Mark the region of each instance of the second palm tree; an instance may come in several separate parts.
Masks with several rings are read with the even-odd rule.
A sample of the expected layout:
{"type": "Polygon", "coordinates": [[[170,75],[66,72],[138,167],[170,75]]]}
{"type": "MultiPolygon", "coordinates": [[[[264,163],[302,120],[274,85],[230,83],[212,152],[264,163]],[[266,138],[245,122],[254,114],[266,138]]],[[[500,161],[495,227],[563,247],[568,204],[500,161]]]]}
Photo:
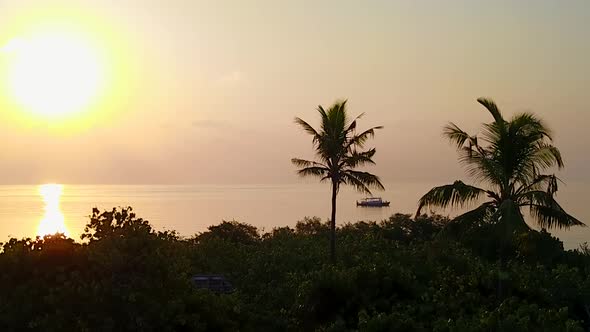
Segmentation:
{"type": "Polygon", "coordinates": [[[566,212],[555,199],[558,182],[556,175],[542,174],[541,172],[555,166],[560,168],[564,165],[559,150],[552,143],[552,134],[542,120],[530,113],[515,114],[510,121],[505,120],[495,103],[488,99],[481,98],[477,100],[492,115],[494,122],[483,124],[483,133],[480,137],[468,134],[452,123],[445,127],[444,135],[458,148],[461,162],[466,166],[468,172],[476,181],[489,184],[486,189],[465,184],[461,181],[456,181],[452,184],[433,188],[421,198],[417,214],[425,207],[458,207],[477,201],[486,196],[488,200],[475,209],[457,217],[456,221],[477,222],[490,222],[501,225],[505,236],[511,233],[529,230],[521,210],[528,207],[533,218],[541,228],[569,228],[573,226],[583,226],[584,224],[566,212]]]}

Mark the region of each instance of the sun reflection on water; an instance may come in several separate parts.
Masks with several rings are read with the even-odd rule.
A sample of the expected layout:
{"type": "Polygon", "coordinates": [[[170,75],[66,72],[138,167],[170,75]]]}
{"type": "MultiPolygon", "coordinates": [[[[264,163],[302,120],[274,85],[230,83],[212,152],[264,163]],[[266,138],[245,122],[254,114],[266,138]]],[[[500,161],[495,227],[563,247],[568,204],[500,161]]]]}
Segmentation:
{"type": "Polygon", "coordinates": [[[70,235],[65,224],[65,219],[60,207],[60,200],[63,190],[63,185],[57,184],[45,184],[39,186],[39,193],[43,200],[45,205],[44,208],[45,213],[38,227],[37,235],[41,236],[54,234],[57,233],[62,233],[66,235],[70,235]]]}

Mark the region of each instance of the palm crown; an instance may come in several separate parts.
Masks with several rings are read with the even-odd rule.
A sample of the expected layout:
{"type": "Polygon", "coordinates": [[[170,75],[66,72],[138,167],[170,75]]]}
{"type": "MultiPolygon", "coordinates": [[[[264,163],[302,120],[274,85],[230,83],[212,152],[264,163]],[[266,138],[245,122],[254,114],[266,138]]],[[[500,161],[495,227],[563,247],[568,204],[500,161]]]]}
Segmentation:
{"type": "Polygon", "coordinates": [[[478,102],[484,106],[494,118],[494,122],[483,124],[482,136],[469,135],[452,122],[444,128],[444,134],[458,149],[460,162],[466,167],[467,173],[479,183],[487,183],[487,190],[458,181],[452,184],[433,188],[419,200],[418,214],[426,207],[457,207],[476,202],[487,196],[488,200],[475,209],[457,217],[457,220],[473,220],[497,222],[504,222],[514,229],[529,229],[522,214],[522,208],[528,207],[535,222],[542,228],[568,228],[572,226],[583,226],[584,224],[566,212],[554,198],[558,188],[558,178],[554,175],[546,175],[541,173],[555,166],[561,169],[564,165],[559,149],[552,145],[552,133],[539,118],[530,113],[517,114],[509,121],[505,120],[497,106],[492,100],[480,98],[478,102]]]}
{"type": "Polygon", "coordinates": [[[346,101],[335,104],[326,111],[322,106],[318,106],[318,111],[321,116],[321,129],[317,130],[300,118],[295,118],[295,122],[313,137],[313,142],[319,161],[312,161],[295,158],[292,159],[292,163],[299,167],[298,174],[302,176],[312,176],[319,177],[321,181],[330,180],[337,190],[341,184],[351,185],[361,192],[371,194],[370,188],[384,189],[378,177],[367,172],[359,171],[354,169],[369,164],[375,164],[372,158],[376,152],[375,148],[360,152],[368,138],[373,137],[376,129],[381,129],[381,126],[371,128],[360,133],[356,133],[357,119],[361,118],[363,113],[350,121],[346,111],[346,101]]]}

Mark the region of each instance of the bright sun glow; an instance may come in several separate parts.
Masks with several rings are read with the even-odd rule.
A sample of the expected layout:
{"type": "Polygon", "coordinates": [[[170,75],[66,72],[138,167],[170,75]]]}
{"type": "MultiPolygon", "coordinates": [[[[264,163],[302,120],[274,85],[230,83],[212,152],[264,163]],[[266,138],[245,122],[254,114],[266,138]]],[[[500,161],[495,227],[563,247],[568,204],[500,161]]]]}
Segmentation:
{"type": "Polygon", "coordinates": [[[45,213],[38,228],[37,235],[41,236],[48,235],[52,235],[56,233],[62,233],[66,235],[69,235],[68,231],[65,225],[65,219],[60,207],[60,198],[63,191],[63,185],[55,184],[44,184],[39,187],[39,193],[44,201],[45,207],[44,206],[45,213]]]}
{"type": "Polygon", "coordinates": [[[8,88],[16,103],[28,111],[38,116],[50,119],[59,118],[83,111],[103,91],[105,80],[105,68],[99,52],[83,35],[57,29],[38,31],[26,36],[14,38],[2,47],[2,52],[9,58],[8,69],[8,88]]]}

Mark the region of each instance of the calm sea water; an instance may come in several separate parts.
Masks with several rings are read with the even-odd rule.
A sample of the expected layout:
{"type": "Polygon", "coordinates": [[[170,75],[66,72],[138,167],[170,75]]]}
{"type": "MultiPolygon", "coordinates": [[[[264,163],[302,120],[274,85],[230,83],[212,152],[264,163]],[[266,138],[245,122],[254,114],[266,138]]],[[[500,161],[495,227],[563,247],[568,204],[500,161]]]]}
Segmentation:
{"type": "MultiPolygon", "coordinates": [[[[33,185],[0,186],[0,242],[12,237],[34,237],[39,232],[40,226],[51,229],[54,223],[63,223],[70,237],[79,238],[94,206],[102,210],[122,206],[132,206],[137,214],[147,220],[158,230],[175,230],[185,236],[190,236],[224,220],[234,220],[246,222],[266,231],[279,226],[294,226],[296,222],[307,216],[317,216],[327,220],[330,213],[330,189],[328,185],[318,184],[296,184],[292,185],[200,185],[182,186],[160,185],[63,185],[58,192],[45,190],[33,185]]],[[[415,213],[417,199],[431,187],[431,183],[387,183],[385,192],[378,194],[392,202],[389,208],[368,208],[356,207],[355,201],[364,197],[349,189],[343,189],[339,195],[337,219],[338,223],[386,219],[395,212],[415,213]]],[[[570,184],[561,190],[558,199],[573,215],[590,224],[590,209],[587,205],[585,195],[588,186],[580,184],[570,184]]],[[[561,238],[567,248],[577,248],[581,242],[590,242],[590,228],[577,228],[569,231],[557,231],[553,233],[561,238]]]]}

